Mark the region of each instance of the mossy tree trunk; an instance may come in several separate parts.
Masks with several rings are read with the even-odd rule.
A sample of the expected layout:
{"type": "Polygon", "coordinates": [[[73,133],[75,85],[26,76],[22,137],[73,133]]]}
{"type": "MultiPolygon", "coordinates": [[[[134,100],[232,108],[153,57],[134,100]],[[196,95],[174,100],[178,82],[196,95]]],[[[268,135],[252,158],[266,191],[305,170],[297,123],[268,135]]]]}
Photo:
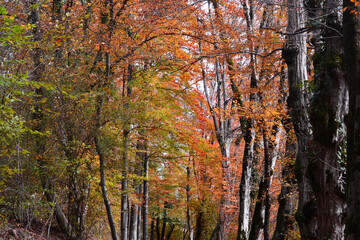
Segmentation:
{"type": "Polygon", "coordinates": [[[344,224],[343,217],[345,210],[345,199],[344,158],[342,150],[345,146],[346,126],[345,128],[344,118],[348,111],[348,87],[344,75],[344,71],[342,67],[343,50],[342,45],[342,26],[341,15],[342,5],[340,1],[334,0],[329,0],[324,4],[326,25],[322,30],[323,45],[319,43],[315,45],[314,66],[315,73],[313,82],[315,91],[311,100],[311,110],[310,115],[313,132],[313,140],[310,145],[309,152],[309,174],[316,199],[318,223],[317,239],[344,239],[344,224]]]}
{"type": "Polygon", "coordinates": [[[359,45],[360,39],[360,21],[359,17],[360,5],[355,6],[354,1],[348,0],[344,0],[344,7],[346,8],[343,19],[344,35],[344,51],[346,71],[346,78],[349,85],[349,107],[347,139],[348,148],[347,152],[346,191],[347,202],[346,219],[345,239],[350,240],[354,240],[359,238],[360,234],[360,168],[360,86],[360,49],[359,45]]]}

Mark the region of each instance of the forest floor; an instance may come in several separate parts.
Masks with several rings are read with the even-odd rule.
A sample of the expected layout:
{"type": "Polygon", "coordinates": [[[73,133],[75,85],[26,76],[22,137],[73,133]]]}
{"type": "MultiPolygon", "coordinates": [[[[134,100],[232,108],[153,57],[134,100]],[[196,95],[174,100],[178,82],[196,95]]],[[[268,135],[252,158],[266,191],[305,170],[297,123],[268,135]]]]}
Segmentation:
{"type": "Polygon", "coordinates": [[[28,228],[22,224],[11,220],[7,222],[0,224],[0,240],[59,240],[65,238],[53,227],[49,227],[44,224],[40,222],[35,223],[31,225],[31,228],[28,228]]]}

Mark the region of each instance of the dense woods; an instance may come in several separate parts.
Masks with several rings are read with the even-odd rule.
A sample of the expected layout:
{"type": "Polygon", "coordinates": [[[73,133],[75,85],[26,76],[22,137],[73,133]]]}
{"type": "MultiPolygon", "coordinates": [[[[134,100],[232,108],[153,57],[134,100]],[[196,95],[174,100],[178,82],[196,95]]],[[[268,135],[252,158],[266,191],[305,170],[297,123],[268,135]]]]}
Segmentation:
{"type": "Polygon", "coordinates": [[[360,228],[360,6],[357,0],[171,0],[0,0],[0,239],[31,239],[27,232],[15,229],[38,230],[38,236],[47,239],[184,240],[212,240],[359,239],[360,228]]]}

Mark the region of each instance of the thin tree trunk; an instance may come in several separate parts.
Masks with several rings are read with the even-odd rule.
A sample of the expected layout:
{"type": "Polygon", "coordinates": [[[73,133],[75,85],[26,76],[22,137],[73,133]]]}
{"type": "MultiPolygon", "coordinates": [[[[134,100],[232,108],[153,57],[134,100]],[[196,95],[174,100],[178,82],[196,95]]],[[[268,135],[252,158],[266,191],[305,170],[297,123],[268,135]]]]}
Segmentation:
{"type": "MultiPolygon", "coordinates": [[[[128,240],[129,234],[129,196],[128,192],[129,184],[128,174],[129,170],[129,161],[128,157],[129,145],[129,137],[130,131],[128,130],[130,122],[130,115],[125,120],[123,132],[122,165],[122,179],[121,184],[122,188],[121,199],[121,240],[128,240]]],[[[127,89],[126,98],[124,106],[125,110],[129,108],[129,104],[132,93],[132,89],[131,84],[133,80],[134,76],[133,77],[134,72],[133,65],[128,64],[128,68],[127,89]]]]}
{"type": "MultiPolygon", "coordinates": [[[[151,227],[150,234],[150,240],[154,240],[155,239],[154,234],[155,236],[155,222],[153,219],[151,222],[151,226],[150,229],[151,227]]],[[[148,239],[143,239],[146,240],[148,239]]]]}
{"type": "Polygon", "coordinates": [[[167,236],[165,240],[170,240],[172,234],[175,227],[175,224],[171,224],[170,230],[168,232],[167,236]]]}
{"type": "MultiPolygon", "coordinates": [[[[111,231],[112,238],[113,240],[117,240],[118,239],[117,235],[116,228],[112,212],[110,201],[107,192],[105,177],[105,156],[103,152],[102,148],[100,144],[99,133],[95,133],[95,142],[96,150],[98,154],[100,162],[100,185],[101,187],[103,200],[106,208],[109,224],[111,231]]],[[[100,122],[100,111],[102,103],[102,99],[99,99],[97,110],[97,128],[99,132],[99,130],[101,125],[100,122]]]]}
{"type": "Polygon", "coordinates": [[[240,192],[239,196],[240,200],[240,208],[238,221],[238,225],[237,240],[243,240],[248,238],[250,227],[250,218],[251,196],[252,174],[252,162],[254,154],[254,140],[255,134],[251,129],[251,125],[252,120],[250,119],[246,121],[242,121],[242,125],[244,130],[245,147],[244,152],[242,166],[242,171],[240,187],[240,192]]]}
{"type": "Polygon", "coordinates": [[[168,204],[170,203],[166,202],[164,204],[163,219],[162,225],[160,239],[158,240],[164,240],[165,238],[165,232],[167,224],[167,214],[168,204]]]}
{"type": "Polygon", "coordinates": [[[121,194],[121,239],[123,240],[127,240],[129,235],[128,233],[129,211],[128,190],[128,158],[129,132],[127,129],[123,129],[123,152],[122,165],[123,169],[122,169],[121,194]]]}
{"type": "MultiPolygon", "coordinates": [[[[259,240],[264,231],[264,240],[269,240],[270,238],[269,233],[270,223],[269,223],[271,202],[270,191],[273,175],[273,168],[276,162],[276,143],[271,142],[267,133],[264,130],[264,172],[263,177],[260,183],[259,188],[257,199],[253,216],[252,223],[249,236],[249,240],[259,240]]],[[[276,125],[274,128],[274,132],[275,140],[277,133],[278,129],[276,125]]]]}
{"type": "MultiPolygon", "coordinates": [[[[41,183],[44,190],[45,195],[48,201],[55,204],[54,211],[55,217],[58,224],[62,232],[70,237],[70,229],[68,225],[68,221],[60,206],[57,201],[51,181],[48,176],[47,172],[46,159],[45,161],[46,140],[44,136],[40,135],[35,138],[35,155],[37,159],[37,163],[39,164],[39,174],[41,183]]],[[[45,96],[45,91],[43,87],[40,87],[35,90],[35,103],[34,112],[32,118],[34,120],[34,124],[33,129],[42,134],[45,130],[45,123],[44,119],[45,117],[41,106],[41,102],[45,96]]],[[[41,22],[38,6],[35,6],[40,3],[36,0],[34,0],[29,2],[31,7],[30,18],[31,23],[35,26],[33,29],[33,37],[34,41],[40,43],[42,39],[42,34],[40,20],[41,22]]],[[[34,69],[31,76],[32,81],[39,83],[43,80],[45,68],[45,66],[40,59],[43,58],[41,49],[39,47],[35,47],[33,51],[33,55],[34,69]]]]}
{"type": "MultiPolygon", "coordinates": [[[[105,176],[105,159],[106,159],[100,140],[100,130],[102,126],[101,118],[102,116],[101,112],[104,100],[103,92],[97,97],[96,114],[96,131],[94,139],[96,150],[99,157],[100,165],[100,184],[103,198],[107,213],[109,224],[111,231],[112,239],[117,240],[118,238],[115,224],[112,212],[110,201],[107,192],[105,176]]],[[[110,57],[109,53],[105,53],[106,63],[106,81],[110,76],[110,57]]]]}
{"type": "MultiPolygon", "coordinates": [[[[253,124],[253,120],[240,117],[240,121],[241,126],[244,137],[245,142],[245,146],[242,164],[242,171],[240,187],[239,196],[240,208],[238,221],[238,225],[237,240],[247,239],[250,227],[249,226],[250,220],[251,194],[252,172],[251,174],[252,165],[254,154],[254,143],[255,133],[252,129],[253,124]]],[[[233,59],[229,57],[226,59],[229,71],[230,84],[233,94],[234,101],[237,107],[237,110],[240,116],[242,115],[241,109],[242,105],[241,93],[237,83],[235,81],[235,71],[233,59]]],[[[256,86],[253,81],[252,86],[256,86]]],[[[254,96],[252,96],[252,100],[254,100],[254,96]]]]}
{"type": "Polygon", "coordinates": [[[187,205],[186,208],[187,224],[187,228],[189,236],[188,240],[193,240],[193,230],[191,222],[191,218],[190,203],[190,187],[189,182],[190,184],[191,171],[190,169],[191,159],[189,159],[189,166],[187,166],[187,177],[186,194],[187,199],[186,201],[187,205]]]}
{"type": "MultiPolygon", "coordinates": [[[[295,221],[296,199],[296,195],[294,186],[296,181],[295,176],[295,171],[293,161],[296,155],[296,140],[291,137],[292,134],[288,128],[289,127],[285,127],[287,133],[286,140],[286,144],[285,157],[286,161],[283,167],[282,172],[282,176],[281,191],[278,197],[279,206],[278,208],[276,228],[272,240],[282,240],[289,239],[289,234],[295,230],[295,221]]],[[[289,123],[285,123],[285,125],[289,123]]]]}
{"type": "MultiPolygon", "coordinates": [[[[143,207],[142,211],[143,217],[143,240],[147,240],[148,238],[148,214],[149,194],[149,189],[148,170],[149,166],[148,155],[149,154],[145,153],[143,162],[144,170],[143,192],[143,207]]],[[[153,233],[153,222],[152,221],[151,226],[152,224],[151,233],[153,233]]]]}
{"type": "Polygon", "coordinates": [[[347,199],[345,240],[355,240],[359,238],[360,234],[360,162],[360,118],[359,120],[360,112],[360,50],[359,46],[360,38],[360,18],[359,20],[360,5],[355,6],[355,2],[351,0],[344,0],[344,5],[345,9],[343,21],[344,21],[344,51],[346,71],[346,79],[349,85],[349,107],[347,141],[347,148],[346,195],[347,199]]]}
{"type": "Polygon", "coordinates": [[[161,218],[157,217],[156,222],[156,228],[155,226],[156,230],[156,237],[157,235],[156,239],[158,240],[161,240],[160,227],[160,219],[161,218]]]}

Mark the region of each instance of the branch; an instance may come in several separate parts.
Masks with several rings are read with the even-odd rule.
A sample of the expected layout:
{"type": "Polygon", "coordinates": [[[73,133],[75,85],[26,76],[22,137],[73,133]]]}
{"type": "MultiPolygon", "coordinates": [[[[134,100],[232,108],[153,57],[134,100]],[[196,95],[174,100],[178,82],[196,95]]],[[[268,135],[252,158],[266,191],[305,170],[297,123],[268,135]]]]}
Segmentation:
{"type": "Polygon", "coordinates": [[[273,50],[272,51],[265,54],[260,54],[256,52],[247,51],[241,50],[233,52],[221,53],[216,54],[200,55],[196,56],[201,59],[202,58],[210,58],[220,56],[224,56],[238,54],[242,53],[245,54],[251,54],[264,58],[269,56],[273,54],[278,51],[282,51],[284,49],[282,48],[277,48],[273,50]]]}

